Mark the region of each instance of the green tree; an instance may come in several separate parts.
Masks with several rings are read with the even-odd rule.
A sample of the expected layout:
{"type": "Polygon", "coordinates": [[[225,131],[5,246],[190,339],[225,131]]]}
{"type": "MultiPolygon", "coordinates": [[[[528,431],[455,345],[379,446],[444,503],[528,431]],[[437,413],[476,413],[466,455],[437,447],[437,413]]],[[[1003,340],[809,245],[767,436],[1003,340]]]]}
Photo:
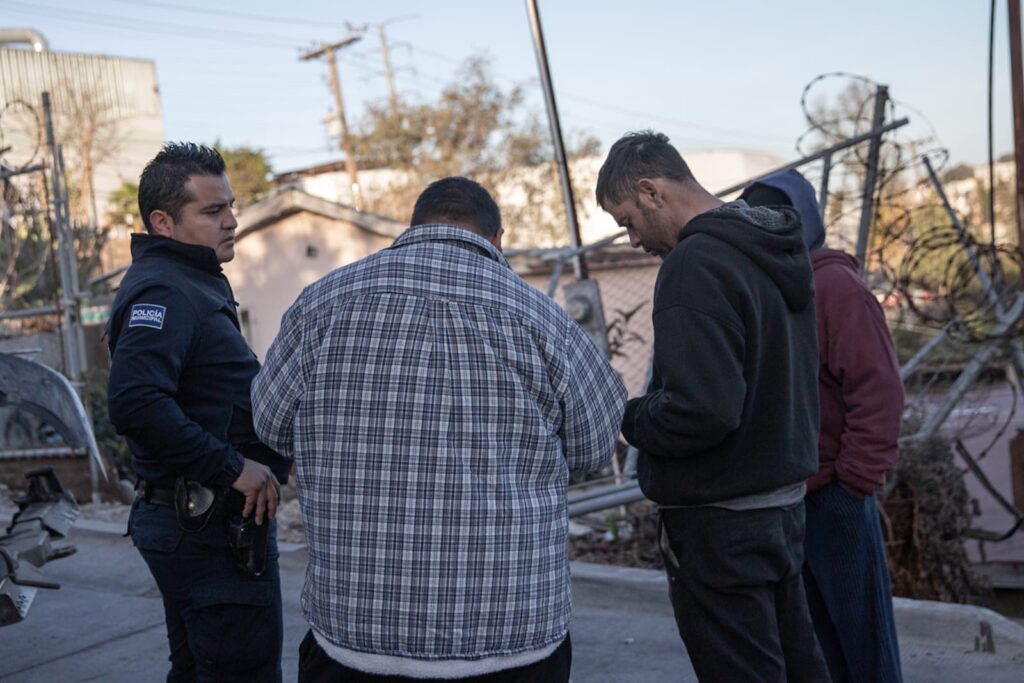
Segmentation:
{"type": "Polygon", "coordinates": [[[138,185],[129,181],[124,181],[120,187],[109,195],[106,214],[106,223],[110,226],[123,226],[129,232],[143,232],[144,228],[138,206],[138,185]]]}
{"type": "Polygon", "coordinates": [[[214,144],[224,159],[227,174],[236,198],[236,208],[241,208],[257,202],[266,197],[272,189],[271,178],[272,170],[263,150],[246,146],[230,147],[223,146],[219,141],[214,144]]]}
{"type": "MultiPolygon", "coordinates": [[[[460,175],[474,179],[493,193],[501,206],[509,245],[566,243],[566,220],[547,127],[526,105],[524,88],[517,84],[505,90],[494,82],[489,61],[480,55],[468,58],[435,100],[423,102],[400,100],[395,110],[387,100],[369,104],[355,134],[355,147],[362,163],[395,170],[398,179],[383,189],[364,188],[368,209],[403,221],[408,219],[416,197],[426,184],[441,177],[460,175]]],[[[595,153],[599,142],[591,136],[579,135],[566,141],[569,160],[595,153]]],[[[574,188],[578,202],[583,188],[574,188]]]]}

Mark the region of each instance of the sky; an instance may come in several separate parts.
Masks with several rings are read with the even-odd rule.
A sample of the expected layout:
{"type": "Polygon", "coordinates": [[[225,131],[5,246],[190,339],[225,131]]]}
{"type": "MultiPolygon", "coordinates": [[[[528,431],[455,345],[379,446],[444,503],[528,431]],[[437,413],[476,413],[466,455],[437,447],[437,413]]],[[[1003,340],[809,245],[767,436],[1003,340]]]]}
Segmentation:
{"type": "MultiPolygon", "coordinates": [[[[668,1],[538,0],[563,130],[597,136],[606,148],[626,131],[653,127],[666,133],[680,149],[734,148],[768,152],[790,160],[798,157],[793,144],[806,127],[800,104],[802,90],[815,76],[828,72],[855,73],[885,84],[918,135],[933,128],[955,162],[980,163],[986,161],[989,3],[978,0],[886,0],[668,1]]],[[[365,103],[387,97],[376,24],[385,23],[400,95],[429,101],[454,77],[460,62],[471,55],[486,55],[501,86],[523,84],[537,113],[543,114],[537,66],[524,0],[345,1],[333,0],[250,0],[245,3],[207,0],[0,0],[0,26],[33,28],[44,34],[52,50],[148,59],[156,63],[167,139],[254,146],[266,150],[276,173],[340,158],[321,121],[333,107],[323,61],[299,61],[301,49],[350,35],[345,23],[375,27],[360,42],[338,54],[348,122],[357,123],[365,103]]],[[[996,3],[994,121],[996,157],[1013,149],[1006,2],[996,3]]]]}

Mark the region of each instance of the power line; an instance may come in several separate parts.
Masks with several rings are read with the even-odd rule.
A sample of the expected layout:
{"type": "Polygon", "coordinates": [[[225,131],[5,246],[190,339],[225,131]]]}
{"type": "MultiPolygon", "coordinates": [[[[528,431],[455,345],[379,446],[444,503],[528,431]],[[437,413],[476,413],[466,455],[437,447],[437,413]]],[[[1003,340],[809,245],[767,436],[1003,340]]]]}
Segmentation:
{"type": "MultiPolygon", "coordinates": [[[[569,92],[559,90],[559,96],[583,104],[621,113],[654,122],[733,136],[792,143],[791,138],[746,130],[710,125],[668,117],[614,105],[569,92]]],[[[160,2],[134,2],[130,0],[109,0],[112,2],[157,7],[198,14],[293,25],[324,27],[325,23],[292,19],[286,17],[204,8],[193,5],[176,5],[160,2]]],[[[417,44],[409,44],[420,53],[448,63],[461,64],[463,60],[417,44]]],[[[235,31],[218,31],[218,36],[230,33],[244,38],[266,40],[283,40],[280,35],[252,34],[235,31]]],[[[151,25],[181,30],[194,31],[193,27],[162,23],[151,25]]],[[[495,76],[518,85],[518,80],[495,71],[495,76]]],[[[359,67],[377,76],[387,75],[387,71],[370,70],[360,65],[359,67]]],[[[121,19],[110,15],[78,12],[112,20],[121,19]]]]}
{"type": "Polygon", "coordinates": [[[106,0],[110,2],[115,2],[137,7],[150,7],[215,16],[261,22],[271,23],[276,25],[285,24],[323,28],[327,22],[322,20],[318,21],[297,19],[293,17],[275,16],[245,12],[228,11],[190,5],[183,5],[160,2],[143,2],[136,0],[106,0]]]}
{"type": "MultiPolygon", "coordinates": [[[[559,89],[559,97],[608,110],[639,117],[672,125],[705,130],[719,133],[764,139],[772,139],[792,143],[792,138],[776,136],[743,130],[709,125],[667,117],[655,115],[649,113],[613,105],[559,89]]],[[[411,44],[417,51],[441,61],[460,65],[464,61],[418,44],[411,44]]],[[[509,76],[495,72],[495,75],[507,81],[519,84],[521,82],[509,76]]]]}
{"type": "Polygon", "coordinates": [[[229,29],[204,29],[200,27],[164,22],[156,22],[134,17],[120,17],[113,15],[56,7],[35,3],[30,5],[10,0],[3,5],[8,10],[26,14],[36,14],[63,21],[71,20],[81,23],[155,33],[161,33],[193,39],[212,40],[223,43],[226,37],[242,40],[251,45],[253,41],[260,41],[260,46],[287,47],[294,47],[296,39],[279,35],[251,33],[229,29]]]}
{"type": "MultiPolygon", "coordinates": [[[[225,41],[253,45],[254,40],[268,46],[273,42],[275,48],[291,47],[296,43],[282,36],[223,30],[212,30],[197,34],[201,29],[174,23],[145,21],[133,18],[128,19],[99,13],[60,9],[44,5],[29,6],[16,2],[9,2],[4,5],[18,13],[41,14],[61,21],[99,25],[125,31],[175,35],[187,39],[216,42],[221,46],[225,41]]],[[[782,140],[779,136],[694,123],[611,105],[574,94],[562,92],[564,98],[606,111],[624,114],[672,126],[763,140],[782,140]]],[[[387,75],[385,71],[367,65],[371,58],[362,54],[351,54],[355,59],[338,58],[343,62],[373,76],[387,75]]],[[[448,81],[416,73],[397,75],[404,81],[413,80],[434,86],[433,93],[451,85],[448,81]]],[[[598,123],[595,119],[572,114],[571,119],[592,122],[609,131],[613,129],[620,133],[631,125],[606,122],[598,123]]],[[[244,13],[216,11],[183,6],[176,8],[196,13],[243,18],[252,18],[257,16],[235,17],[244,13]]],[[[459,64],[463,61],[418,45],[413,47],[422,53],[443,61],[459,64]]],[[[703,139],[688,134],[687,139],[710,144],[735,144],[735,140],[725,143],[715,139],[703,139]]],[[[187,85],[161,84],[161,90],[172,94],[187,85]]],[[[268,80],[264,72],[255,71],[247,73],[264,84],[268,80]]],[[[517,83],[515,79],[496,72],[499,78],[517,83]]],[[[218,86],[222,84],[191,83],[198,87],[218,86]]],[[[142,3],[148,5],[163,6],[167,3],[142,3]]],[[[287,74],[281,74],[280,78],[289,80],[287,74]]],[[[261,20],[271,20],[265,14],[261,20]]]]}

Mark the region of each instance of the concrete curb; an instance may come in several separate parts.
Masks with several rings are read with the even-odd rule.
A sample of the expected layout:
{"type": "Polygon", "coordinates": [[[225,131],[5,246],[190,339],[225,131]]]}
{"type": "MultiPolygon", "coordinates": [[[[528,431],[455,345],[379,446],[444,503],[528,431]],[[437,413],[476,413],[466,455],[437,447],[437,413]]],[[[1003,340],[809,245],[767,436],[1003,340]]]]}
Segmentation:
{"type": "Polygon", "coordinates": [[[570,561],[570,569],[572,578],[598,582],[603,581],[618,583],[630,583],[649,586],[656,585],[667,585],[667,577],[663,571],[629,567],[624,567],[576,561],[570,561]]]}
{"type": "MultiPolygon", "coordinates": [[[[910,638],[942,645],[954,643],[964,651],[975,651],[975,638],[979,638],[977,647],[983,647],[985,639],[985,623],[991,628],[993,645],[997,651],[1004,652],[1008,649],[1024,652],[1024,626],[986,607],[895,597],[893,601],[894,615],[898,623],[901,639],[910,638]]],[[[617,585],[630,584],[637,587],[665,586],[667,579],[663,571],[579,562],[570,562],[572,577],[578,580],[613,583],[617,585]]]]}
{"type": "Polygon", "coordinates": [[[1024,626],[988,608],[972,605],[956,604],[894,597],[893,605],[901,636],[944,642],[959,642],[967,652],[975,648],[975,637],[980,638],[979,647],[985,637],[983,624],[988,624],[996,641],[996,649],[1002,651],[1007,646],[1024,652],[1024,626]],[[1004,647],[998,647],[1000,640],[1004,647]]]}

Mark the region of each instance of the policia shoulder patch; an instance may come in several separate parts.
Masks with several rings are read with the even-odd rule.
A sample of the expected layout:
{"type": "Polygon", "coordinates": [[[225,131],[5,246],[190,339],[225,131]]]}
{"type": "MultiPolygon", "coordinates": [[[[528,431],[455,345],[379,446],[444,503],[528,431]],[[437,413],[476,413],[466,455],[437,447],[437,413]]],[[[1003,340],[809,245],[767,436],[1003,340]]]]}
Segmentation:
{"type": "Polygon", "coordinates": [[[148,327],[156,329],[162,329],[166,310],[165,306],[145,303],[138,303],[131,306],[130,316],[128,327],[148,327]]]}

